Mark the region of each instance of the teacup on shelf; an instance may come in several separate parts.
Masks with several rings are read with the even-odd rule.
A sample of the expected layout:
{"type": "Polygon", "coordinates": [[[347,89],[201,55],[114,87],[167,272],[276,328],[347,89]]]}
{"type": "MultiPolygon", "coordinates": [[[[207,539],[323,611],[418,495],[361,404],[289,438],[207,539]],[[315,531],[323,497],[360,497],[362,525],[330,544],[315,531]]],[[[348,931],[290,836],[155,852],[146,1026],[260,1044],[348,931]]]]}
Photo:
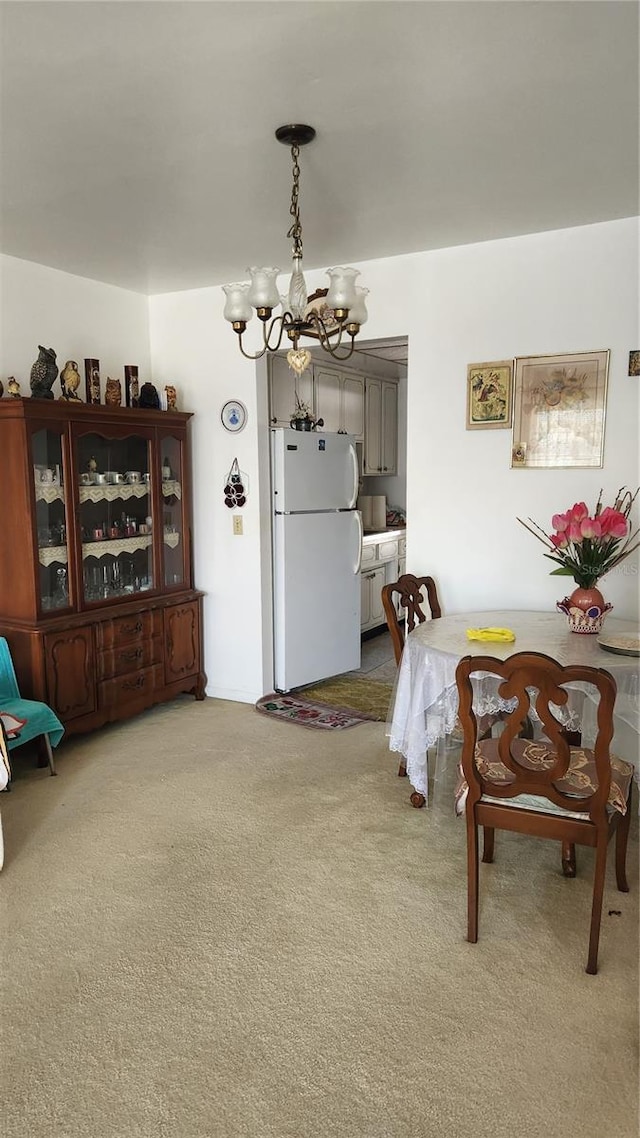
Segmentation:
{"type": "Polygon", "coordinates": [[[100,485],[105,485],[107,482],[107,475],[104,473],[93,473],[93,479],[94,483],[100,485]]]}
{"type": "Polygon", "coordinates": [[[107,471],[106,473],[107,481],[111,484],[121,484],[125,481],[125,477],[122,473],[113,471],[107,471]]]}
{"type": "Polygon", "coordinates": [[[126,479],[129,484],[133,484],[141,482],[141,473],[138,471],[126,471],[126,479]]]}

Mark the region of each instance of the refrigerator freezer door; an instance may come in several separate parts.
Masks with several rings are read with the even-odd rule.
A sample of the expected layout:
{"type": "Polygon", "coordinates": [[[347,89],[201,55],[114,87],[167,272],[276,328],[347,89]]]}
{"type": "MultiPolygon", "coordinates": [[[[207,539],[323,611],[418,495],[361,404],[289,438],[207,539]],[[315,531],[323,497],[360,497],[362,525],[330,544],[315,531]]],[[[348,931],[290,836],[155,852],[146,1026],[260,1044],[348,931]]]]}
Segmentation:
{"type": "Polygon", "coordinates": [[[301,514],[274,517],[274,617],[275,689],[285,691],[358,668],[360,664],[360,578],[359,574],[360,534],[359,515],[354,511],[345,513],[301,514]]]}
{"type": "Polygon", "coordinates": [[[357,455],[354,440],[349,436],[332,433],[302,432],[284,428],[272,429],[274,511],[284,513],[324,510],[350,509],[355,506],[358,488],[358,472],[357,455]]]}

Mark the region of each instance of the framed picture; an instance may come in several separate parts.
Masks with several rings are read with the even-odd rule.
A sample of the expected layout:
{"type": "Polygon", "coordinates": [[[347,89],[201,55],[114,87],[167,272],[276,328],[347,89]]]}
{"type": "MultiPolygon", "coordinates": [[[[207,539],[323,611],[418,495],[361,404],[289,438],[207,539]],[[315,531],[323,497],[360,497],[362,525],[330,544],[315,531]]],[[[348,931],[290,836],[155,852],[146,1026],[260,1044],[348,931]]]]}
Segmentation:
{"type": "Polygon", "coordinates": [[[640,350],[632,350],[629,354],[629,365],[628,376],[640,376],[640,350]]]}
{"type": "Polygon", "coordinates": [[[513,360],[488,363],[470,364],[467,368],[467,412],[466,429],[474,429],[507,428],[511,427],[512,389],[512,380],[513,360]]]}
{"type": "Polygon", "coordinates": [[[609,350],[516,358],[514,368],[512,460],[510,466],[519,468],[602,467],[609,358],[609,350]]]}

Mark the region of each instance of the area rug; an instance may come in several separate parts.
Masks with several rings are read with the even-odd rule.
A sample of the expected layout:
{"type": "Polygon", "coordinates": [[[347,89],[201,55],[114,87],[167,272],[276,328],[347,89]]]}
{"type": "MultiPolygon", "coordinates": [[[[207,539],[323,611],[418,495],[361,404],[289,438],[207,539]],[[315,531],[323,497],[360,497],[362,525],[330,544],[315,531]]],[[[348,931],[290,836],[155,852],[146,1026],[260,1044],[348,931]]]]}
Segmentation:
{"type": "Polygon", "coordinates": [[[329,729],[345,729],[367,721],[386,721],[393,686],[357,677],[340,677],[285,695],[274,693],[261,698],[256,705],[258,711],[310,728],[329,729]]]}

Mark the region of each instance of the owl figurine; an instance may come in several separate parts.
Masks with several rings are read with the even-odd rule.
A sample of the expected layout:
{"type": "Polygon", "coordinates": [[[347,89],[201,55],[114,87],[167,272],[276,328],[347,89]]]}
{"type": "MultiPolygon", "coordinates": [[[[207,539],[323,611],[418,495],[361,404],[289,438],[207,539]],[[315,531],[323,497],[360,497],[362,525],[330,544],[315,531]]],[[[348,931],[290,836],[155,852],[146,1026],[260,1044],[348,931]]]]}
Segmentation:
{"type": "Polygon", "coordinates": [[[46,348],[39,344],[39,355],[31,369],[30,382],[32,398],[54,399],[52,388],[58,374],[58,369],[56,363],[56,352],[51,348],[46,348]]]}
{"type": "Polygon", "coordinates": [[[61,399],[71,401],[80,401],[77,394],[77,390],[80,384],[80,376],[77,367],[76,361],[67,360],[64,368],[60,374],[60,380],[62,391],[61,399]]]}
{"type": "Polygon", "coordinates": [[[121,406],[122,397],[121,384],[119,379],[112,379],[111,377],[107,377],[106,381],[105,396],[105,404],[112,406],[121,406]]]}

